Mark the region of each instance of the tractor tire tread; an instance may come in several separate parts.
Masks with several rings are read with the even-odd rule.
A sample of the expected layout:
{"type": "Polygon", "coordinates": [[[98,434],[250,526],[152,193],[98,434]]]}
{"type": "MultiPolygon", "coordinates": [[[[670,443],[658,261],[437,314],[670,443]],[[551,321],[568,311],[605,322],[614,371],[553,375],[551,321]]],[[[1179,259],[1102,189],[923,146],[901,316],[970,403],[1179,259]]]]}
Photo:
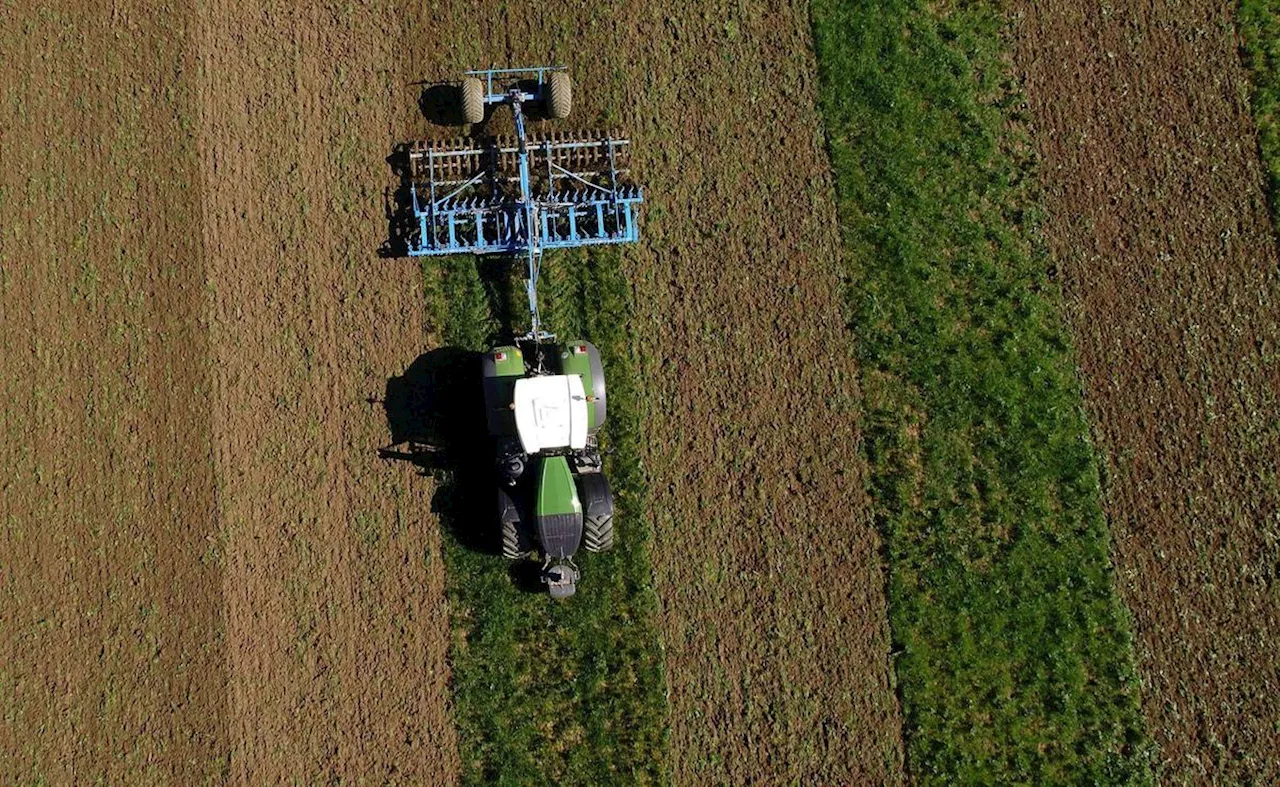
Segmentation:
{"type": "Polygon", "coordinates": [[[585,518],[584,525],[583,545],[588,552],[603,552],[612,549],[614,542],[614,536],[613,515],[608,515],[585,518]]]}
{"type": "Polygon", "coordinates": [[[503,556],[511,561],[526,558],[533,548],[529,534],[522,524],[519,510],[506,492],[500,489],[498,493],[498,510],[501,527],[502,543],[501,547],[503,556]]]}
{"type": "Polygon", "coordinates": [[[527,539],[523,538],[520,532],[519,524],[515,522],[503,522],[502,526],[503,532],[503,538],[502,551],[505,558],[511,560],[518,560],[527,556],[530,550],[527,544],[527,539]]]}

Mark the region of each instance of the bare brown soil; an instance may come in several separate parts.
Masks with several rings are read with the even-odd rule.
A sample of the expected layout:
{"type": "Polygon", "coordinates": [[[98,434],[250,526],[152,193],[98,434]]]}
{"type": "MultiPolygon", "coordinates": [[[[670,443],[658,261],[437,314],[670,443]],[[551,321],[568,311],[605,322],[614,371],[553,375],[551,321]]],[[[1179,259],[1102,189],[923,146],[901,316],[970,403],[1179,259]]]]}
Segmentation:
{"type": "Polygon", "coordinates": [[[222,779],[398,778],[420,783],[452,780],[457,764],[448,709],[447,614],[430,490],[406,468],[376,459],[388,436],[381,406],[370,400],[421,351],[423,314],[416,266],[375,257],[385,229],[381,198],[394,117],[413,112],[413,90],[405,87],[404,110],[388,94],[406,78],[396,70],[397,14],[214,3],[193,11],[117,5],[99,15],[19,9],[3,18],[3,256],[0,279],[3,343],[3,532],[0,780],[222,779]]]}
{"type": "Polygon", "coordinates": [[[381,197],[399,104],[413,94],[391,95],[391,88],[409,80],[396,65],[401,22],[392,10],[232,2],[208,3],[199,20],[202,173],[207,185],[202,233],[209,263],[207,324],[213,351],[213,430],[225,556],[222,583],[226,619],[232,776],[249,781],[345,778],[394,779],[417,783],[450,781],[458,766],[448,706],[447,623],[437,525],[430,511],[430,485],[417,479],[408,465],[379,462],[375,450],[387,442],[386,422],[374,397],[423,350],[423,307],[416,264],[375,257],[385,231],[381,197]]]}
{"type": "Polygon", "coordinates": [[[1280,310],[1278,261],[1233,26],[1234,2],[1106,4],[1016,1],[1016,59],[1029,101],[1049,209],[1046,232],[1069,298],[1087,401],[1106,460],[1107,507],[1113,529],[1120,590],[1134,617],[1145,716],[1160,750],[1162,781],[1272,784],[1280,779],[1280,674],[1274,652],[1280,629],[1276,570],[1280,560],[1280,489],[1277,485],[1280,434],[1275,415],[1280,398],[1280,310]]]}
{"type": "Polygon", "coordinates": [[[0,335],[0,656],[0,783],[74,783],[171,780],[190,784],[218,778],[225,768],[226,680],[210,417],[210,345],[199,321],[206,271],[199,237],[201,186],[195,150],[184,143],[196,100],[184,77],[195,61],[185,43],[193,19],[184,9],[103,9],[72,14],[20,6],[0,12],[0,335]]]}

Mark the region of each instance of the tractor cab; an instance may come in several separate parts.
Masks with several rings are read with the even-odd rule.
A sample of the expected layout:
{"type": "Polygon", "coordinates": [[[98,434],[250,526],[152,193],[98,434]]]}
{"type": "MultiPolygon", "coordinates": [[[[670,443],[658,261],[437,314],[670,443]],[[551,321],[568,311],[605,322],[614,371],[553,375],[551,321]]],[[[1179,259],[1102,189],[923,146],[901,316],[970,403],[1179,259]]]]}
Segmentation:
{"type": "Polygon", "coordinates": [[[563,374],[522,378],[515,382],[513,405],[518,436],[524,452],[533,456],[544,450],[559,449],[582,450],[586,448],[588,435],[588,401],[582,377],[576,374],[563,374]]]}

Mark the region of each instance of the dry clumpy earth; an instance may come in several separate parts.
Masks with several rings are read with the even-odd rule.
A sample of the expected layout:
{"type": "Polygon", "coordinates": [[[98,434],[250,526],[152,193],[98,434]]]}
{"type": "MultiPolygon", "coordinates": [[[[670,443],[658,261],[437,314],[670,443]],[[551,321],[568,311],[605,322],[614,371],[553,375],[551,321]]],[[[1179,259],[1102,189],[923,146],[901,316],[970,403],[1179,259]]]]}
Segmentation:
{"type": "Polygon", "coordinates": [[[194,57],[188,48],[189,16],[174,11],[114,18],[109,10],[74,15],[24,7],[0,12],[0,331],[0,740],[0,781],[11,783],[172,778],[194,782],[222,771],[228,705],[214,476],[209,337],[201,326],[205,275],[200,239],[201,179],[186,127],[197,108],[181,73],[194,57]]]}
{"type": "Polygon", "coordinates": [[[357,778],[453,782],[459,769],[449,707],[448,614],[430,480],[375,457],[389,435],[378,396],[419,354],[433,346],[415,264],[376,256],[385,235],[384,190],[393,184],[385,158],[398,140],[457,132],[429,128],[415,106],[422,86],[471,66],[564,62],[577,77],[575,124],[628,127],[650,200],[645,244],[626,255],[638,310],[635,327],[649,407],[646,465],[671,708],[671,775],[679,782],[781,781],[892,782],[902,780],[901,719],[892,688],[878,543],[862,495],[854,374],[840,316],[834,207],[821,138],[805,4],[634,4],[606,9],[590,4],[294,4],[216,0],[195,5],[127,3],[70,14],[18,3],[0,15],[0,340],[0,522],[0,781],[172,778],[178,781],[357,778]]]}
{"type": "Polygon", "coordinates": [[[1280,275],[1233,23],[1236,4],[1219,0],[1110,6],[1078,2],[1013,2],[1015,61],[1029,102],[1048,208],[1045,232],[1068,297],[1087,403],[1106,468],[1106,505],[1113,532],[1119,591],[1133,614],[1145,717],[1158,749],[1160,779],[1175,783],[1273,783],[1280,779],[1280,673],[1275,650],[1280,637],[1280,489],[1276,482],[1280,453],[1280,275]]]}
{"type": "Polygon", "coordinates": [[[344,9],[214,2],[197,6],[122,3],[73,13],[21,6],[0,14],[4,106],[0,107],[0,314],[3,416],[0,572],[0,781],[245,780],[398,778],[413,782],[449,781],[458,768],[448,707],[447,614],[430,493],[407,467],[377,462],[376,449],[388,439],[380,407],[367,401],[423,349],[422,312],[414,266],[378,259],[386,153],[415,108],[392,91],[409,82],[392,48],[402,29],[394,7],[344,17],[344,9]]]}

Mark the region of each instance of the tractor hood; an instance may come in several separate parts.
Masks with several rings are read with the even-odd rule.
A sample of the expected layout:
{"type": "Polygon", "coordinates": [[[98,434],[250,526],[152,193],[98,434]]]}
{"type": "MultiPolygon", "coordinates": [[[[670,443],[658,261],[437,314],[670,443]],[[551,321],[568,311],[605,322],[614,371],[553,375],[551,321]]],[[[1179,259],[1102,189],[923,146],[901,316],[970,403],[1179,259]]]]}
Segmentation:
{"type": "Polygon", "coordinates": [[[579,547],[582,535],[583,523],[582,507],[573,475],[564,456],[550,456],[542,460],[538,475],[538,484],[535,514],[539,540],[546,556],[550,558],[563,559],[571,557],[579,547]]]}

